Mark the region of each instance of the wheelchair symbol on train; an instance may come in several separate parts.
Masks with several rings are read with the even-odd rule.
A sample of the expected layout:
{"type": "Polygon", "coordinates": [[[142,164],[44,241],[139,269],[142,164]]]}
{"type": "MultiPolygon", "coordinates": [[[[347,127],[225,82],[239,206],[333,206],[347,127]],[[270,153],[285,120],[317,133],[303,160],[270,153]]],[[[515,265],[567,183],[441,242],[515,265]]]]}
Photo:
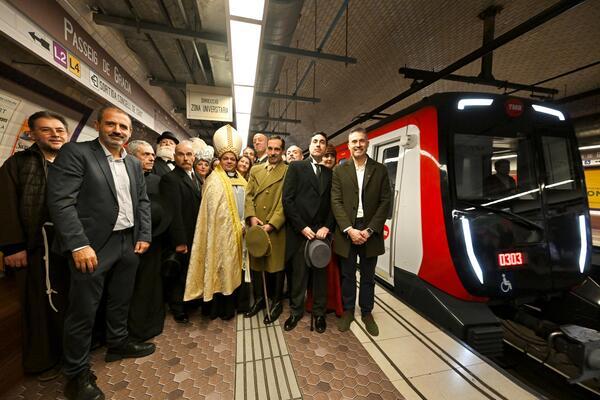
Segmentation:
{"type": "Polygon", "coordinates": [[[510,281],[506,278],[505,274],[502,274],[502,281],[500,284],[500,288],[502,292],[507,293],[512,290],[512,285],[510,281]]]}

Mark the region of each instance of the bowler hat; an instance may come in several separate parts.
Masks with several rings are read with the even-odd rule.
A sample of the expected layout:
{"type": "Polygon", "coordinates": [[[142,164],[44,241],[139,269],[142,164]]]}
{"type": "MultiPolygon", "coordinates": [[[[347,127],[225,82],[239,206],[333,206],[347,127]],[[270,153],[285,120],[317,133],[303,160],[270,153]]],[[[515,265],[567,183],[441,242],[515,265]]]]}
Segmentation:
{"type": "Polygon", "coordinates": [[[159,135],[156,142],[157,144],[161,142],[164,139],[169,139],[173,140],[176,144],[179,144],[179,140],[177,138],[172,132],[168,131],[164,131],[161,135],[159,135]]]}
{"type": "Polygon", "coordinates": [[[182,267],[180,261],[178,253],[174,252],[169,252],[165,257],[163,254],[162,267],[162,272],[163,276],[172,277],[177,276],[180,272],[182,267]]]}
{"type": "Polygon", "coordinates": [[[247,232],[245,237],[246,241],[246,245],[249,253],[252,257],[258,258],[263,257],[270,255],[271,251],[271,244],[268,233],[259,225],[256,225],[249,228],[247,232]]]}
{"type": "Polygon", "coordinates": [[[304,255],[306,264],[319,269],[324,268],[328,265],[331,258],[331,246],[329,242],[325,240],[317,239],[306,242],[304,255]]]}

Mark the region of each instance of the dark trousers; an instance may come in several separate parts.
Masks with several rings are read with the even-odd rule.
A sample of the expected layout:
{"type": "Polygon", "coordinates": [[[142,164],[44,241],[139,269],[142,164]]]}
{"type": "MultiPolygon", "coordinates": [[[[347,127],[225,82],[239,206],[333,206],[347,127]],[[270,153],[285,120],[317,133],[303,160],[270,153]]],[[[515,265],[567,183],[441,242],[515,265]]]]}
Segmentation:
{"type": "Polygon", "coordinates": [[[327,277],[326,268],[319,269],[310,267],[306,264],[304,254],[306,241],[303,241],[293,256],[292,262],[293,272],[290,302],[292,315],[303,315],[305,307],[305,299],[309,276],[312,273],[313,312],[313,315],[318,316],[325,315],[327,300],[327,277]]]}
{"type": "Polygon", "coordinates": [[[56,291],[51,297],[57,312],[52,309],[47,295],[45,282],[46,276],[44,260],[44,247],[27,251],[28,267],[13,270],[19,287],[23,332],[23,355],[22,360],[24,371],[28,373],[40,373],[57,365],[62,360],[62,339],[64,319],[68,301],[69,271],[66,258],[54,253],[50,254],[49,276],[52,289],[56,291]]]}
{"type": "MultiPolygon", "coordinates": [[[[180,268],[168,272],[164,283],[165,285],[165,294],[171,313],[178,314],[186,312],[186,309],[184,299],[185,290],[190,252],[186,254],[177,253],[177,258],[180,264],[180,268]]],[[[191,249],[191,245],[189,245],[187,249],[191,249]]]]}
{"type": "Polygon", "coordinates": [[[96,312],[104,290],[106,290],[106,338],[108,347],[116,347],[123,343],[128,337],[127,327],[129,306],[134,286],[139,257],[134,253],[133,233],[131,228],[123,231],[113,232],[104,247],[97,252],[98,264],[96,270],[92,273],[84,273],[76,269],[72,260],[70,262],[71,276],[70,301],[64,325],[64,374],[70,378],[89,367],[89,351],[96,312]]]}
{"type": "Polygon", "coordinates": [[[165,308],[163,292],[163,286],[161,270],[162,263],[161,256],[161,244],[159,239],[152,243],[148,251],[140,256],[139,267],[136,276],[133,295],[130,304],[128,325],[129,337],[134,341],[141,342],[149,339],[162,333],[164,325],[165,313],[165,308]]]}
{"type": "Polygon", "coordinates": [[[365,245],[357,246],[351,245],[349,256],[348,258],[339,257],[342,279],[342,301],[344,310],[354,310],[356,302],[356,272],[357,256],[360,256],[360,266],[359,264],[360,276],[359,305],[363,314],[372,312],[374,305],[375,268],[377,261],[377,256],[369,258],[365,257],[365,245]]]}

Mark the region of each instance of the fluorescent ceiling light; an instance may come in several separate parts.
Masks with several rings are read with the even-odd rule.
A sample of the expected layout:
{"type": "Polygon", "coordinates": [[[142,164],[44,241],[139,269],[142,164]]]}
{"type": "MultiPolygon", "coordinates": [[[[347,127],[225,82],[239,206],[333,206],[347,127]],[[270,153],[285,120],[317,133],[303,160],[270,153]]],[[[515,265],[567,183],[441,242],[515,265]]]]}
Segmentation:
{"type": "Polygon", "coordinates": [[[471,235],[470,231],[469,220],[465,218],[461,218],[461,221],[467,254],[472,268],[480,283],[483,284],[483,272],[474,252],[471,235]]]}
{"type": "Polygon", "coordinates": [[[259,20],[259,21],[263,19],[264,5],[264,0],[229,0],[229,11],[231,16],[235,16],[252,19],[259,20]]]}
{"type": "Polygon", "coordinates": [[[253,96],[254,88],[249,86],[243,86],[235,85],[234,87],[235,109],[237,113],[243,113],[250,114],[252,109],[253,96]]]}
{"type": "Polygon", "coordinates": [[[250,124],[250,113],[241,113],[237,112],[236,115],[236,128],[239,134],[242,139],[242,149],[246,148],[250,124]]]}
{"type": "Polygon", "coordinates": [[[465,107],[474,106],[489,106],[493,103],[493,99],[482,98],[478,99],[477,98],[475,99],[463,99],[459,100],[457,108],[462,111],[465,107]]]}
{"type": "Polygon", "coordinates": [[[600,148],[600,145],[592,145],[588,146],[585,146],[579,147],[579,150],[584,150],[595,149],[600,148]]]}
{"type": "Polygon", "coordinates": [[[565,119],[563,113],[555,109],[550,108],[538,105],[532,105],[532,106],[535,111],[551,115],[558,117],[559,120],[564,121],[565,119]]]}
{"type": "Polygon", "coordinates": [[[261,34],[261,25],[231,20],[230,22],[232,55],[231,53],[233,68],[233,80],[235,85],[239,85],[254,86],[255,82],[261,34]]]}
{"type": "Polygon", "coordinates": [[[587,256],[587,233],[585,221],[585,216],[580,214],[579,219],[579,223],[581,243],[580,253],[579,260],[579,264],[580,272],[583,273],[585,268],[585,263],[587,256]]]}

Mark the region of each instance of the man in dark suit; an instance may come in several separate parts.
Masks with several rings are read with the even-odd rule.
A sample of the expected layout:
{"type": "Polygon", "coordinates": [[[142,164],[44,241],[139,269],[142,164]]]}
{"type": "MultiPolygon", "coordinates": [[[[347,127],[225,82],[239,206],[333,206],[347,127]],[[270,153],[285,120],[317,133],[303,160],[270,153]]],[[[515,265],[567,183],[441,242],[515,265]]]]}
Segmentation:
{"type": "Polygon", "coordinates": [[[123,147],[131,135],[131,118],[123,111],[114,107],[105,107],[99,111],[96,125],[100,137],[94,141],[65,144],[48,172],[48,208],[58,235],[58,245],[61,251],[70,255],[71,284],[70,289],[70,302],[64,325],[64,372],[68,379],[64,394],[69,399],[101,399],[105,397],[95,382],[95,377],[89,368],[89,352],[95,315],[103,293],[107,293],[106,319],[108,348],[105,361],[115,361],[123,358],[145,356],[154,352],[155,346],[150,343],[136,343],[128,339],[127,322],[130,301],[138,263],[138,256],[148,249],[151,239],[151,224],[150,207],[143,175],[138,159],[127,155],[123,147]]]}
{"type": "Polygon", "coordinates": [[[160,190],[166,197],[173,214],[171,225],[168,230],[169,248],[176,253],[179,267],[166,271],[167,279],[167,300],[176,322],[181,323],[189,322],[188,316],[185,309],[183,299],[189,260],[201,199],[201,185],[198,177],[193,170],[194,154],[191,141],[183,141],[175,147],[175,169],[162,177],[160,184],[160,190]]]}
{"type": "Polygon", "coordinates": [[[374,303],[374,280],[377,257],[385,252],[384,246],[383,229],[391,204],[391,192],[387,169],[384,165],[368,157],[367,152],[369,142],[365,128],[354,128],[349,135],[348,146],[353,158],[334,170],[331,197],[332,210],[337,223],[334,239],[334,252],[340,256],[340,264],[342,276],[342,297],[344,312],[338,323],[338,330],[347,332],[354,317],[354,308],[356,300],[356,267],[357,255],[360,256],[360,286],[359,305],[361,309],[362,319],[368,332],[374,336],[378,336],[378,329],[372,314],[374,303]]]}
{"type": "MultiPolygon", "coordinates": [[[[305,295],[309,273],[309,267],[305,260],[305,247],[307,242],[316,239],[325,239],[334,226],[334,220],[330,204],[330,195],[332,174],[331,170],[320,165],[321,160],[326,148],[327,140],[325,133],[320,132],[313,134],[309,147],[310,158],[290,163],[285,178],[282,198],[285,215],[288,222],[286,241],[286,258],[292,260],[291,314],[283,326],[286,331],[294,329],[304,312],[305,295]]],[[[327,298],[327,280],[326,269],[318,269],[312,268],[312,287],[314,299],[313,314],[316,318],[315,325],[317,332],[322,333],[326,328],[325,314],[327,298]]]]}
{"type": "Polygon", "coordinates": [[[156,156],[152,172],[160,177],[170,172],[175,168],[174,155],[174,150],[179,141],[173,133],[168,131],[166,131],[157,137],[156,156]]]}
{"type": "Polygon", "coordinates": [[[148,142],[141,140],[135,140],[128,143],[128,150],[130,154],[140,160],[146,182],[147,192],[151,205],[152,233],[152,243],[147,252],[141,255],[129,311],[128,329],[131,340],[144,341],[161,334],[164,326],[165,312],[162,275],[162,255],[165,233],[170,224],[171,218],[171,213],[164,196],[159,192],[160,177],[152,172],[155,157],[153,148],[148,142]]]}

